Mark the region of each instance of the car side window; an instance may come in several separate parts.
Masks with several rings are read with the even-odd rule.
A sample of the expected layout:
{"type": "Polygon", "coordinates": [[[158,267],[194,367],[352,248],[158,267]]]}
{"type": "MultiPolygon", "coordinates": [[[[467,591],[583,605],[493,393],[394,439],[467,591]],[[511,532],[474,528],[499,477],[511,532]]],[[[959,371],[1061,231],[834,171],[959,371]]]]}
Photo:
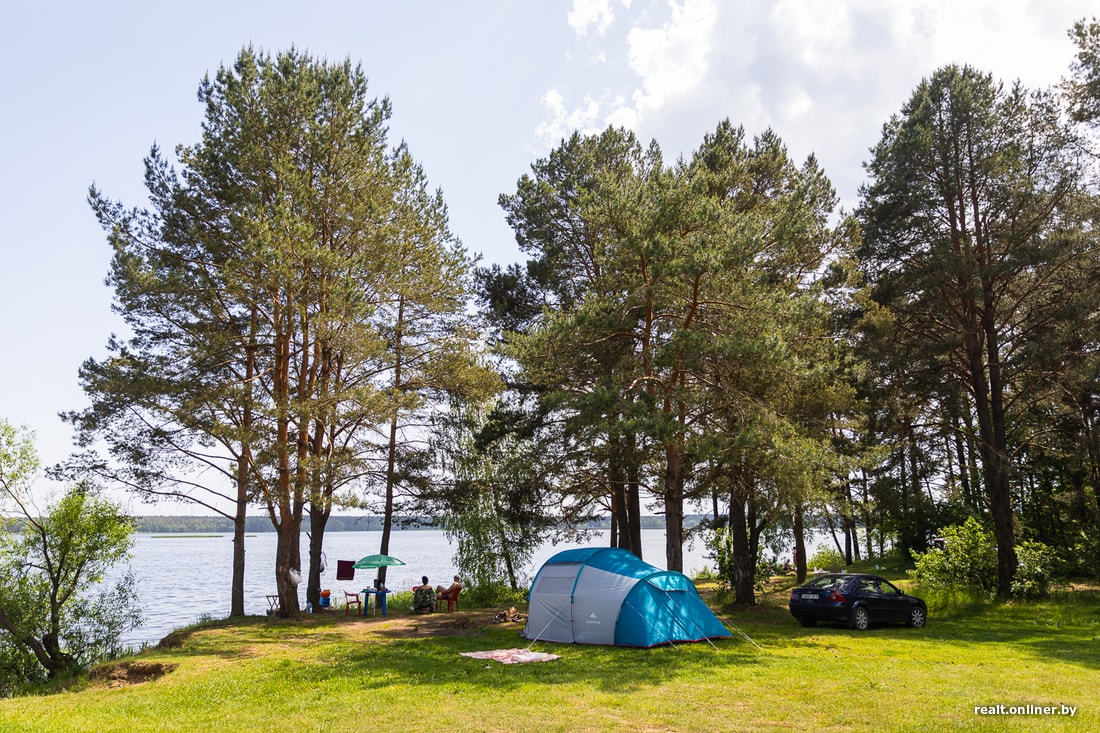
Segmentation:
{"type": "Polygon", "coordinates": [[[824,590],[834,590],[840,587],[843,580],[842,578],[834,577],[828,576],[830,577],[819,577],[807,584],[807,587],[816,588],[824,590]]]}
{"type": "Polygon", "coordinates": [[[872,593],[881,593],[878,581],[870,578],[866,578],[861,581],[860,588],[863,592],[872,593]]]}

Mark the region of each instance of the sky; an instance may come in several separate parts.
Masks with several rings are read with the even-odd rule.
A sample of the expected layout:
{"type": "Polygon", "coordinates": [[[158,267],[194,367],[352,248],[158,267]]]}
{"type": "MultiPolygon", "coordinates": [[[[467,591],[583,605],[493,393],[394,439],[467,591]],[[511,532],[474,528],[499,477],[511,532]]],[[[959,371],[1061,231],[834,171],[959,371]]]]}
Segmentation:
{"type": "MultiPolygon", "coordinates": [[[[123,330],[104,282],[111,252],[85,198],[91,184],[130,207],[144,207],[143,160],[154,143],[166,151],[198,142],[203,110],[195,95],[202,77],[232,63],[244,45],[273,53],[295,47],[317,58],[361,64],[375,96],[391,101],[390,142],[404,141],[449,205],[451,228],[485,264],[523,261],[496,199],[571,132],[594,133],[612,124],[632,129],[644,143],[656,139],[667,163],[688,155],[726,118],[753,136],[771,127],[798,161],[813,153],[829,176],[846,210],[855,207],[869,149],[921,80],[945,64],[970,64],[1007,83],[1018,80],[1030,88],[1052,87],[1068,74],[1075,50],[1067,34],[1074,21],[1098,14],[1094,0],[576,0],[429,2],[238,0],[38,2],[8,4],[0,54],[0,297],[0,418],[33,430],[44,466],[62,461],[72,450],[71,433],[57,413],[87,406],[76,375],[85,358],[103,358],[109,335],[123,330]]],[[[37,492],[56,490],[42,478],[37,492]]]]}

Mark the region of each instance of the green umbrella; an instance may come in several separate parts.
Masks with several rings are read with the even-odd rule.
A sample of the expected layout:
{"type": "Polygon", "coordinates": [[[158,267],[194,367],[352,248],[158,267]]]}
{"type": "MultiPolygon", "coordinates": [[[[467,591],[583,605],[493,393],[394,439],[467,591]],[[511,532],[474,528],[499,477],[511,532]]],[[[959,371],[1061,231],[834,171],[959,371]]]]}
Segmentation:
{"type": "Polygon", "coordinates": [[[354,563],[353,567],[357,569],[370,569],[391,566],[405,565],[406,563],[394,557],[381,554],[377,554],[364,557],[354,563]]]}

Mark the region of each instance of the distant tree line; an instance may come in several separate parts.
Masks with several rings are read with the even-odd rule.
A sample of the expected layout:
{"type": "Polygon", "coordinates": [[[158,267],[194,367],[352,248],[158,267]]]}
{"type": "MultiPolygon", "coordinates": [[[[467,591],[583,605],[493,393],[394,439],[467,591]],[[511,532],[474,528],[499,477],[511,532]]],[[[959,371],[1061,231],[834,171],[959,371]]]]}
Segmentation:
{"type": "MultiPolygon", "coordinates": [[[[167,533],[207,533],[230,534],[234,531],[234,522],[230,519],[214,516],[189,516],[150,515],[133,517],[133,522],[137,532],[149,534],[167,533]]],[[[382,531],[384,521],[382,517],[365,515],[355,516],[333,515],[327,521],[325,525],[326,532],[355,531],[382,531]]],[[[245,531],[251,534],[275,531],[266,517],[248,517],[245,524],[245,531]]],[[[395,522],[404,529],[436,529],[428,518],[415,518],[395,517],[395,522]]],[[[307,533],[311,531],[311,523],[308,517],[303,520],[301,531],[307,533]]]]}
{"type": "MultiPolygon", "coordinates": [[[[135,532],[146,534],[198,533],[231,534],[235,526],[232,520],[223,517],[209,516],[144,515],[132,517],[131,522],[135,532]]],[[[363,515],[356,516],[344,515],[332,515],[326,524],[326,532],[382,531],[384,524],[383,517],[363,515]]],[[[394,517],[394,525],[403,530],[440,530],[430,517],[394,517]]],[[[275,531],[264,517],[249,517],[246,523],[246,532],[250,534],[275,531]]],[[[647,516],[643,518],[643,529],[664,529],[664,518],[659,516],[647,516]]],[[[610,528],[611,519],[589,521],[582,529],[605,530],[610,528]]],[[[694,526],[707,519],[702,515],[690,515],[684,519],[688,526],[694,526]]],[[[303,520],[302,531],[308,533],[311,529],[309,517],[303,520]]],[[[15,520],[8,529],[16,532],[20,531],[21,523],[15,520]]]]}

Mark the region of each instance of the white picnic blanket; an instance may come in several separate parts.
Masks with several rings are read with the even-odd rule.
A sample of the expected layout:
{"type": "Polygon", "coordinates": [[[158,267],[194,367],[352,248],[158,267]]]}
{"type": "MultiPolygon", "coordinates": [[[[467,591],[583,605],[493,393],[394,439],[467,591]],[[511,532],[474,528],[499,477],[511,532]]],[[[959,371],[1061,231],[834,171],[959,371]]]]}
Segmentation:
{"type": "Polygon", "coordinates": [[[559,659],[559,655],[516,648],[462,653],[463,656],[479,659],[486,659],[495,660],[505,664],[510,664],[547,661],[559,659]]]}

